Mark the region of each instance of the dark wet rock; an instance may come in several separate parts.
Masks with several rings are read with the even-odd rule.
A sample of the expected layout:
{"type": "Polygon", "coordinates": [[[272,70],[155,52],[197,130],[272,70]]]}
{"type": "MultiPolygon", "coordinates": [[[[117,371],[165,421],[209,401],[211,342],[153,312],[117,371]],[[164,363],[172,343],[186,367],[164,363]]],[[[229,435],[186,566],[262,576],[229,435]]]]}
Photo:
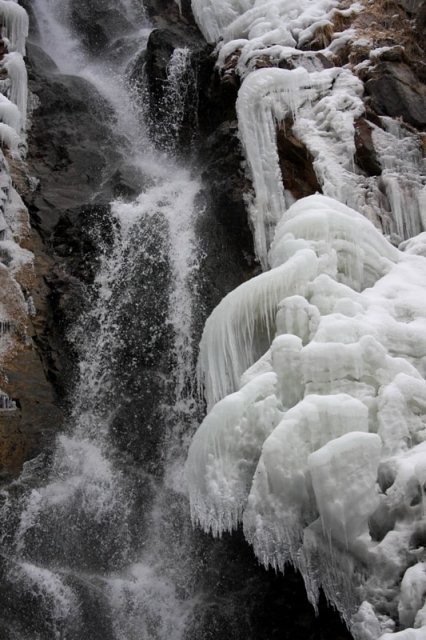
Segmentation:
{"type": "Polygon", "coordinates": [[[421,8],[424,3],[424,0],[397,0],[397,4],[404,9],[407,13],[412,14],[417,14],[421,8]]]}
{"type": "Polygon", "coordinates": [[[28,52],[30,67],[30,89],[37,95],[39,103],[33,114],[33,122],[29,142],[29,162],[32,172],[40,181],[39,189],[33,193],[27,203],[37,226],[44,235],[48,236],[64,210],[85,204],[93,198],[94,191],[100,190],[105,181],[104,171],[108,161],[114,156],[114,146],[108,122],[112,115],[105,102],[92,85],[82,78],[57,74],[53,61],[35,45],[29,45],[28,52]]]}
{"type": "Polygon", "coordinates": [[[204,534],[198,533],[205,548],[202,568],[205,585],[210,595],[208,606],[201,600],[185,636],[185,640],[221,640],[227,637],[235,640],[351,640],[351,635],[341,621],[337,612],[327,608],[325,598],[321,596],[319,606],[319,616],[315,615],[313,607],[307,602],[305,588],[301,576],[288,567],[285,573],[277,572],[271,568],[266,569],[257,562],[252,550],[244,539],[241,530],[230,535],[226,534],[219,540],[209,541],[204,534]],[[244,609],[244,616],[240,615],[242,605],[244,609]]]}
{"type": "Polygon", "coordinates": [[[417,12],[415,19],[415,32],[417,36],[417,41],[420,46],[424,49],[426,48],[426,2],[423,0],[417,12]]]}
{"type": "Polygon", "coordinates": [[[426,128],[426,87],[418,78],[407,64],[396,62],[381,62],[373,68],[370,78],[365,83],[365,90],[370,99],[370,104],[378,114],[394,117],[402,117],[404,121],[420,129],[426,128]]]}
{"type": "Polygon", "coordinates": [[[181,0],[181,11],[180,13],[177,3],[173,0],[145,0],[144,4],[147,14],[156,25],[160,27],[163,27],[169,24],[195,24],[191,6],[191,0],[181,0]]]}
{"type": "Polygon", "coordinates": [[[204,185],[205,213],[199,222],[199,229],[205,253],[203,264],[203,272],[205,276],[205,292],[203,296],[208,311],[218,304],[224,295],[253,274],[258,268],[253,256],[253,238],[248,222],[245,195],[251,188],[242,168],[243,159],[236,121],[222,123],[213,134],[206,139],[203,146],[202,160],[204,169],[202,176],[204,185]]]}
{"type": "Polygon", "coordinates": [[[277,132],[277,146],[284,187],[290,191],[295,198],[300,198],[322,191],[316,176],[313,166],[313,158],[304,144],[294,135],[293,128],[293,122],[291,118],[288,118],[279,125],[277,132]]]}
{"type": "Polygon", "coordinates": [[[130,18],[126,14],[119,2],[105,2],[105,0],[85,0],[85,3],[80,0],[71,0],[69,8],[70,20],[75,31],[79,33],[79,38],[83,45],[91,54],[99,54],[112,42],[124,34],[131,29],[130,18]]]}
{"type": "Polygon", "coordinates": [[[180,24],[161,29],[155,29],[150,35],[145,55],[136,62],[131,74],[131,80],[140,86],[146,80],[149,116],[153,138],[158,145],[166,148],[170,142],[169,138],[170,134],[181,151],[191,149],[200,119],[205,118],[207,86],[214,66],[214,61],[210,56],[212,49],[204,40],[200,32],[195,26],[180,24]],[[178,86],[171,86],[170,82],[171,65],[174,53],[179,50],[190,50],[185,59],[186,67],[179,72],[178,86]],[[179,108],[179,112],[173,113],[175,98],[174,91],[182,98],[182,104],[179,108]]]}
{"type": "Polygon", "coordinates": [[[374,145],[372,138],[372,126],[365,118],[360,118],[355,121],[355,146],[356,148],[355,161],[360,168],[369,176],[376,176],[381,174],[382,170],[374,145]]]}
{"type": "Polygon", "coordinates": [[[39,46],[31,41],[26,44],[27,56],[29,64],[29,70],[30,80],[41,81],[42,77],[48,74],[52,74],[58,72],[58,67],[52,58],[39,46]]]}
{"type": "Polygon", "coordinates": [[[39,37],[39,31],[32,4],[33,0],[19,0],[19,4],[26,10],[29,16],[29,34],[30,38],[35,39],[39,37]]]}

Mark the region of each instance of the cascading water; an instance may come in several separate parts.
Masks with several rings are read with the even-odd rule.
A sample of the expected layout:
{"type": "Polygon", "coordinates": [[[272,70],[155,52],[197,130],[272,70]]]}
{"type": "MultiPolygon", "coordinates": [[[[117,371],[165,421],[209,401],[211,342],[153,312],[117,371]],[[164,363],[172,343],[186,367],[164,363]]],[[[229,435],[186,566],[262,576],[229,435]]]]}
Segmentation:
{"type": "MultiPolygon", "coordinates": [[[[133,24],[131,53],[107,66],[87,57],[69,23],[70,4],[39,0],[33,5],[40,26],[42,47],[53,56],[61,72],[77,74],[92,83],[111,108],[111,127],[120,144],[120,160],[139,172],[142,192],[133,202],[115,201],[111,204],[111,238],[101,252],[100,265],[90,295],[88,309],[73,328],[71,338],[79,357],[79,377],[72,395],[72,409],[66,432],[58,438],[47,480],[35,487],[25,487],[35,482],[37,463],[28,466],[19,483],[20,516],[13,533],[6,522],[18,505],[4,494],[2,515],[8,557],[4,579],[35,602],[39,617],[28,629],[14,627],[16,621],[9,620],[6,627],[12,638],[25,638],[30,631],[43,638],[83,637],[88,627],[88,609],[100,607],[109,612],[99,624],[99,637],[130,638],[181,638],[191,609],[190,584],[187,568],[176,560],[183,547],[183,516],[179,471],[182,461],[181,437],[196,421],[197,407],[192,388],[194,362],[193,321],[199,251],[195,234],[196,198],[201,186],[187,171],[174,165],[173,160],[154,156],[130,90],[125,86],[123,68],[145,44],[149,30],[132,0],[121,3],[119,9],[133,24]],[[147,462],[143,471],[130,458],[147,462]],[[173,516],[171,523],[165,516],[166,512],[173,516]]],[[[187,57],[185,51],[170,71],[174,92],[187,57]]]]}

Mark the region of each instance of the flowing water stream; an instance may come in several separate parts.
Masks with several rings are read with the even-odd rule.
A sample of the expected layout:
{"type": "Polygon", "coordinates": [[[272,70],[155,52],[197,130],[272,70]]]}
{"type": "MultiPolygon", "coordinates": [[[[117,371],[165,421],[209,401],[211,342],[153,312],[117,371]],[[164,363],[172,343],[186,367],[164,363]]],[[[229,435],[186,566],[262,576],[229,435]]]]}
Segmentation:
{"type": "MultiPolygon", "coordinates": [[[[141,192],[131,203],[118,200],[111,202],[112,238],[103,249],[94,285],[89,289],[90,303],[70,335],[79,357],[79,376],[72,395],[72,412],[65,431],[58,439],[47,482],[23,494],[18,527],[7,543],[13,560],[8,577],[25,588],[37,602],[40,620],[33,623],[40,637],[82,637],[87,631],[87,605],[110,612],[99,625],[99,637],[126,638],[181,638],[193,605],[189,569],[176,556],[190,557],[191,536],[181,493],[181,469],[185,448],[180,440],[196,426],[198,406],[193,393],[194,365],[194,320],[199,254],[195,228],[199,182],[172,159],[154,153],[130,87],[126,84],[125,67],[145,46],[150,29],[139,6],[130,0],[120,3],[119,11],[132,26],[124,56],[108,64],[87,56],[69,22],[69,3],[35,0],[34,9],[41,32],[41,46],[54,59],[61,73],[77,75],[91,83],[111,108],[112,141],[120,140],[119,156],[140,175],[141,192]],[[134,464],[133,456],[149,462],[144,468],[134,464]]],[[[177,55],[171,86],[174,92],[187,54],[177,55]]],[[[8,500],[3,505],[3,518],[10,517],[8,500]]],[[[28,477],[34,478],[34,469],[27,468],[28,477]]],[[[175,112],[172,128],[181,115],[175,112]]],[[[171,95],[175,111],[180,107],[171,95]]],[[[27,637],[22,629],[15,637],[27,637]]]]}

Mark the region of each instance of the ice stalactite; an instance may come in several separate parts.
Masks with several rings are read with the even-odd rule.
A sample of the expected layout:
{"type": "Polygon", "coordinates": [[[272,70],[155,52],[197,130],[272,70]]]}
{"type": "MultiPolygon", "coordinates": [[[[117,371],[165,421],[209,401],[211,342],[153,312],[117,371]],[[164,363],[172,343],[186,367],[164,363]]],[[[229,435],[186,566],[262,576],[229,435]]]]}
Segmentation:
{"type": "Polygon", "coordinates": [[[21,54],[16,52],[12,52],[4,56],[1,65],[7,71],[10,83],[8,91],[10,101],[17,106],[20,114],[20,119],[19,124],[16,128],[17,133],[25,129],[27,110],[28,85],[27,74],[25,63],[21,54]]]}
{"type": "Polygon", "coordinates": [[[28,37],[29,25],[29,20],[27,12],[14,0],[0,0],[0,14],[5,32],[2,35],[8,38],[10,42],[10,50],[18,52],[20,55],[25,56],[25,50],[26,38],[28,37]]]}
{"type": "MultiPolygon", "coordinates": [[[[329,601],[337,607],[357,638],[375,638],[391,628],[398,611],[405,611],[410,574],[399,584],[405,570],[422,576],[422,568],[410,569],[421,557],[423,510],[423,485],[426,478],[426,383],[424,379],[426,356],[426,259],[422,254],[424,234],[403,245],[404,252],[393,247],[365,217],[333,199],[319,195],[301,199],[284,213],[277,227],[269,256],[272,269],[244,284],[227,296],[208,319],[201,344],[200,364],[210,402],[225,397],[212,408],[194,438],[186,464],[193,521],[218,535],[241,524],[260,561],[283,570],[288,562],[302,571],[309,597],[315,606],[322,587],[329,601]],[[363,629],[377,629],[376,636],[366,636],[363,629]]],[[[407,623],[418,614],[417,610],[402,615],[407,623]]]]}
{"type": "Polygon", "coordinates": [[[192,11],[199,27],[208,42],[215,42],[220,38],[225,28],[231,23],[242,13],[248,10],[253,4],[253,0],[207,0],[207,3],[203,0],[192,0],[192,11]]]}
{"type": "Polygon", "coordinates": [[[395,232],[402,238],[410,238],[418,234],[426,228],[426,216],[425,212],[426,196],[426,170],[425,161],[418,143],[417,137],[398,122],[388,117],[381,117],[382,128],[377,126],[373,127],[372,138],[382,169],[381,179],[395,223],[395,232]]]}
{"type": "Polygon", "coordinates": [[[282,183],[276,141],[277,124],[290,115],[309,142],[309,148],[315,155],[314,165],[325,193],[344,202],[348,201],[354,185],[345,180],[344,170],[351,165],[355,149],[353,141],[354,133],[353,120],[364,111],[361,99],[362,85],[350,72],[337,68],[310,73],[301,67],[292,71],[274,68],[259,70],[250,74],[244,82],[238,96],[237,109],[240,133],[255,191],[255,197],[249,208],[250,219],[254,230],[255,248],[264,269],[268,266],[267,254],[277,222],[293,200],[290,194],[286,194],[282,183]],[[322,128],[329,130],[326,140],[322,128]]]}
{"type": "Polygon", "coordinates": [[[24,61],[26,36],[28,36],[28,16],[25,10],[12,0],[0,0],[0,18],[3,23],[2,39],[7,51],[1,59],[0,65],[5,71],[8,76],[0,81],[0,91],[1,95],[0,110],[1,127],[0,135],[3,144],[16,153],[26,126],[28,86],[26,65],[24,61]]]}
{"type": "Polygon", "coordinates": [[[363,90],[362,84],[348,69],[334,68],[310,73],[301,67],[291,71],[274,68],[258,70],[248,75],[240,90],[237,105],[240,134],[256,196],[249,204],[249,214],[254,233],[256,252],[264,269],[268,267],[267,253],[278,220],[294,199],[284,188],[276,143],[278,123],[289,116],[293,119],[293,132],[306,146],[313,158],[313,167],[323,193],[358,210],[379,226],[379,220],[388,219],[383,225],[386,232],[397,234],[402,240],[423,230],[422,207],[426,191],[426,171],[417,138],[398,125],[389,123],[389,119],[384,119],[384,130],[377,126],[373,127],[373,138],[383,170],[380,177],[367,177],[355,166],[354,120],[363,114],[364,108],[361,98],[363,90]],[[383,210],[384,191],[388,209],[383,210]]]}
{"type": "Polygon", "coordinates": [[[419,233],[424,227],[422,210],[426,196],[426,169],[418,136],[390,118],[383,118],[371,126],[373,146],[381,169],[377,175],[369,175],[356,164],[354,134],[356,120],[364,115],[363,84],[353,73],[351,66],[331,68],[339,51],[357,37],[352,28],[333,34],[334,22],[347,19],[363,10],[357,2],[344,10],[334,1],[257,0],[249,3],[227,1],[225,10],[220,11],[208,3],[202,7],[193,0],[194,13],[202,31],[217,42],[218,68],[223,73],[235,72],[243,81],[238,100],[238,116],[240,133],[255,194],[249,205],[249,214],[254,231],[255,249],[263,269],[268,268],[267,251],[277,222],[281,214],[294,200],[293,194],[285,189],[281,181],[279,157],[276,146],[276,130],[286,117],[291,118],[293,135],[303,143],[313,159],[313,166],[321,192],[336,199],[361,212],[397,242],[419,233]],[[324,36],[322,49],[316,44],[310,52],[309,45],[322,30],[330,35],[324,36]],[[217,15],[226,16],[222,23],[217,15]]]}

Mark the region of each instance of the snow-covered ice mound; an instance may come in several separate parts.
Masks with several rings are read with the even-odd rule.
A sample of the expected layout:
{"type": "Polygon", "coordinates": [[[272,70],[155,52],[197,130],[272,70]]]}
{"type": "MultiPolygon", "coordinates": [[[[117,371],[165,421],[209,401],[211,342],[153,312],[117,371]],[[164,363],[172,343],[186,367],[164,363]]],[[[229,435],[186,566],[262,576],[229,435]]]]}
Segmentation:
{"type": "MultiPolygon", "coordinates": [[[[364,216],[331,198],[317,195],[300,200],[285,212],[277,227],[268,259],[273,268],[240,286],[222,301],[207,321],[200,348],[200,372],[211,409],[192,441],[186,468],[193,522],[218,536],[241,524],[260,561],[282,570],[288,562],[303,572],[309,599],[316,605],[320,587],[339,610],[356,638],[374,639],[394,630],[394,620],[404,628],[426,624],[424,597],[426,589],[424,493],[426,480],[426,244],[425,233],[403,244],[403,251],[394,248],[364,216]]],[[[415,640],[426,635],[426,628],[399,636],[415,640]]]]}

